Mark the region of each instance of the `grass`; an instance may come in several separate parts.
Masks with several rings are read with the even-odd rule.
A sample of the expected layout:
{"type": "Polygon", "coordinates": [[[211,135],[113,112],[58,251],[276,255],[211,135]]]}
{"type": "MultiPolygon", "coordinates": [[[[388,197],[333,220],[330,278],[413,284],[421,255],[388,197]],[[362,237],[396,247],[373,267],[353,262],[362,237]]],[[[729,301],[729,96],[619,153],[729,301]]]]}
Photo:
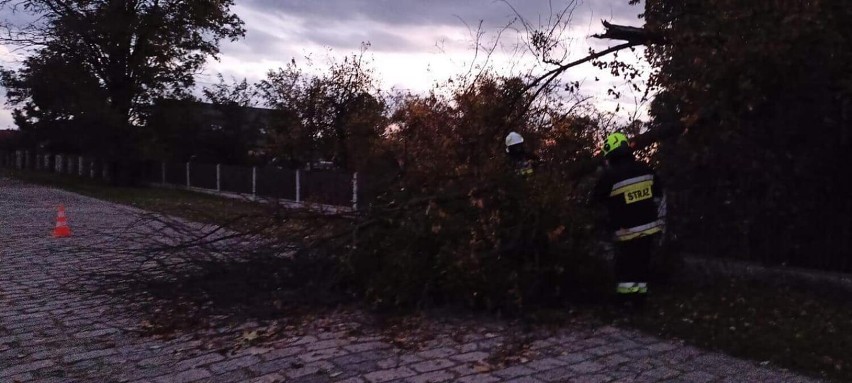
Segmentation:
{"type": "Polygon", "coordinates": [[[4,169],[0,169],[0,175],[34,184],[62,189],[102,200],[135,207],[149,211],[166,214],[199,222],[214,224],[222,223],[235,216],[260,214],[269,208],[255,202],[219,197],[214,195],[178,189],[135,187],[112,187],[95,180],[73,176],[39,172],[4,169]]]}
{"type": "Polygon", "coordinates": [[[678,338],[707,349],[716,350],[735,356],[773,364],[812,375],[842,381],[852,381],[852,306],[848,294],[837,291],[829,294],[782,284],[774,285],[749,280],[727,280],[710,285],[701,285],[685,282],[663,288],[656,292],[644,313],[612,320],[618,324],[634,327],[667,338],[678,338]]]}
{"type": "MultiPolygon", "coordinates": [[[[679,282],[655,288],[645,310],[640,313],[630,313],[599,306],[579,309],[579,316],[640,330],[669,339],[680,339],[703,348],[787,368],[810,375],[841,381],[852,381],[852,302],[847,295],[832,290],[797,287],[781,284],[770,285],[765,283],[727,278],[711,283],[679,282]]],[[[264,206],[256,203],[223,198],[201,193],[172,189],[109,187],[91,180],[45,173],[13,171],[2,169],[0,174],[28,182],[67,190],[96,198],[207,223],[219,223],[233,216],[264,213],[264,206]]],[[[541,314],[539,322],[557,323],[566,320],[577,320],[577,315],[571,316],[542,312],[531,314],[532,319],[541,314]]]]}
{"type": "Polygon", "coordinates": [[[575,308],[569,313],[550,310],[541,310],[528,313],[526,319],[534,324],[549,326],[561,326],[569,323],[604,324],[636,329],[665,339],[681,340],[706,350],[714,351],[776,367],[785,368],[805,375],[841,382],[852,382],[852,301],[847,293],[819,288],[794,287],[789,283],[769,284],[752,280],[721,278],[711,283],[703,282],[681,281],[664,286],[655,286],[644,310],[627,309],[616,305],[589,305],[575,308]]]}

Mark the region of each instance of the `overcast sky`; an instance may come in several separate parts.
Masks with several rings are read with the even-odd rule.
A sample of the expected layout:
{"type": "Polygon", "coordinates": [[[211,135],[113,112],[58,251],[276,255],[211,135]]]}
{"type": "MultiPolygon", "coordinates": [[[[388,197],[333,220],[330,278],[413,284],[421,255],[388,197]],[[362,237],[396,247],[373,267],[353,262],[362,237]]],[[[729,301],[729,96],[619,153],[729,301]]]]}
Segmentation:
{"type": "MultiPolygon", "coordinates": [[[[253,82],[262,79],[267,71],[283,66],[292,59],[303,65],[307,55],[320,70],[330,60],[358,52],[363,42],[370,42],[368,53],[384,89],[397,88],[420,92],[427,90],[434,84],[466,71],[476,56],[481,64],[483,55],[477,56],[473,47],[475,30],[481,21],[485,34],[481,42],[492,43],[502,29],[514,19],[516,11],[534,26],[545,24],[552,14],[567,7],[570,0],[513,0],[505,1],[483,0],[236,0],[234,11],[244,20],[247,33],[241,41],[223,43],[220,60],[210,62],[197,79],[201,87],[214,82],[216,73],[253,82]]],[[[612,43],[589,38],[592,34],[602,32],[601,19],[634,25],[642,25],[637,17],[643,6],[629,6],[627,0],[585,0],[577,2],[571,17],[570,32],[565,37],[570,43],[569,57],[582,58],[590,48],[604,49],[612,43]]],[[[571,70],[564,79],[582,81],[582,92],[594,98],[594,104],[601,109],[613,111],[620,102],[624,118],[634,110],[632,92],[625,90],[625,96],[619,101],[605,94],[609,85],[622,83],[605,72],[587,64],[571,70]]],[[[503,31],[498,48],[490,61],[495,70],[503,73],[522,72],[532,65],[532,60],[515,53],[520,36],[510,31],[503,31]]],[[[22,58],[0,45],[0,62],[5,66],[13,66],[22,58]]],[[[13,126],[7,107],[0,112],[0,129],[13,126]]],[[[642,51],[620,57],[642,63],[642,51]]]]}

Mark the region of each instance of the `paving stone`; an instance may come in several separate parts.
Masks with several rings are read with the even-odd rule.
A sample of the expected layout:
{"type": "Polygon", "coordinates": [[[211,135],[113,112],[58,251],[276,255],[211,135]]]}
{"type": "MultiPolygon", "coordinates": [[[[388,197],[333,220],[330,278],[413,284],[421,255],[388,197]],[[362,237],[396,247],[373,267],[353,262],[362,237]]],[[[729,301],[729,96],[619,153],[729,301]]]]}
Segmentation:
{"type": "Polygon", "coordinates": [[[344,355],[330,359],[332,362],[338,365],[345,365],[356,364],[368,361],[376,361],[390,358],[394,356],[394,353],[386,350],[381,350],[377,351],[368,351],[344,355]]]}
{"type": "Polygon", "coordinates": [[[709,373],[700,371],[695,371],[697,372],[692,372],[685,374],[680,378],[684,380],[695,383],[705,383],[714,381],[717,377],[709,373]]]}
{"type": "Polygon", "coordinates": [[[451,356],[457,354],[457,351],[452,348],[448,347],[442,347],[444,348],[439,348],[423,351],[416,354],[418,356],[425,359],[436,358],[446,358],[451,356]]]}
{"type": "Polygon", "coordinates": [[[7,365],[11,367],[6,367],[0,370],[0,378],[12,377],[14,375],[18,375],[26,373],[40,369],[46,368],[54,365],[54,362],[50,360],[43,360],[41,361],[29,363],[14,365],[7,365]]]}
{"type": "Polygon", "coordinates": [[[294,368],[294,366],[304,366],[304,364],[297,362],[295,358],[291,359],[281,358],[283,359],[276,359],[271,361],[259,362],[248,367],[248,370],[257,375],[287,372],[294,368]]]}
{"type": "Polygon", "coordinates": [[[521,365],[517,365],[493,372],[494,375],[509,379],[509,378],[513,378],[526,375],[530,375],[537,372],[531,368],[521,365]]]}
{"type": "Polygon", "coordinates": [[[366,374],[364,377],[368,382],[373,383],[381,383],[403,378],[407,378],[416,375],[414,371],[406,367],[399,367],[399,368],[377,371],[366,374]]]}
{"type": "Polygon", "coordinates": [[[182,383],[195,382],[203,380],[208,378],[212,375],[208,370],[204,369],[192,369],[179,372],[173,375],[166,376],[155,379],[157,383],[182,383]]]}
{"type": "Polygon", "coordinates": [[[19,382],[23,383],[24,382],[28,382],[34,379],[34,377],[32,373],[27,372],[27,373],[18,374],[13,376],[8,376],[8,380],[7,381],[12,383],[19,382]]]}
{"type": "Polygon", "coordinates": [[[223,360],[225,357],[218,353],[212,353],[199,356],[184,360],[175,365],[175,370],[180,370],[189,369],[202,366],[223,360]]]}
{"type": "Polygon", "coordinates": [[[249,382],[254,383],[279,383],[285,381],[285,376],[278,373],[271,373],[253,379],[249,382]]]}
{"type": "Polygon", "coordinates": [[[312,351],[323,350],[333,348],[338,348],[344,345],[348,344],[348,342],[340,340],[334,339],[312,342],[306,345],[307,351],[312,351]]]}
{"type": "Polygon", "coordinates": [[[572,383],[609,383],[612,379],[611,377],[603,374],[593,374],[589,375],[579,376],[571,379],[572,383]]]}
{"type": "Polygon", "coordinates": [[[300,378],[306,376],[315,374],[324,371],[333,371],[336,367],[332,364],[326,361],[319,361],[310,364],[302,365],[299,367],[295,367],[286,373],[286,376],[290,379],[300,378]]]}
{"type": "Polygon", "coordinates": [[[438,370],[446,369],[457,364],[447,359],[435,359],[433,360],[429,360],[411,365],[410,367],[416,371],[422,373],[438,370]]]}
{"type": "Polygon", "coordinates": [[[524,365],[537,371],[544,371],[564,366],[569,363],[561,359],[553,358],[546,358],[542,359],[534,360],[524,365]]]}
{"type": "Polygon", "coordinates": [[[589,361],[585,361],[580,363],[568,366],[568,368],[580,374],[585,374],[597,372],[603,370],[607,366],[594,362],[589,361]]]}
{"type": "Polygon", "coordinates": [[[576,372],[566,367],[561,367],[542,372],[534,375],[538,379],[545,382],[563,382],[572,377],[577,376],[576,372]]]}
{"type": "Polygon", "coordinates": [[[336,383],[363,383],[367,382],[363,379],[359,377],[354,377],[356,378],[350,378],[342,380],[340,380],[336,383]]]}
{"type": "Polygon", "coordinates": [[[640,378],[649,378],[653,380],[664,380],[672,378],[682,374],[678,371],[667,367],[658,367],[653,369],[652,369],[645,372],[640,375],[640,378]]]}
{"type": "Polygon", "coordinates": [[[111,328],[107,328],[109,329],[105,329],[86,331],[80,332],[74,335],[74,337],[79,338],[91,338],[104,336],[112,334],[119,332],[119,330],[111,328]]]}
{"type": "Polygon", "coordinates": [[[646,346],[646,349],[654,353],[659,353],[674,350],[680,347],[680,346],[673,344],[669,342],[661,342],[659,343],[653,344],[646,346]]]}
{"type": "Polygon", "coordinates": [[[557,356],[556,358],[570,364],[575,364],[583,362],[594,358],[594,355],[583,352],[575,352],[573,353],[568,353],[564,355],[557,356]]]}
{"type": "Polygon", "coordinates": [[[477,375],[464,376],[455,380],[460,383],[490,383],[499,382],[500,378],[487,374],[481,374],[477,375]]]}
{"type": "Polygon", "coordinates": [[[209,369],[214,373],[219,374],[246,367],[253,365],[259,362],[260,358],[256,356],[250,355],[240,357],[226,360],[209,365],[209,369]]]}
{"type": "Polygon", "coordinates": [[[432,383],[452,381],[454,378],[453,374],[445,370],[439,370],[417,375],[412,377],[406,378],[405,381],[411,383],[432,383]]]}
{"type": "Polygon", "coordinates": [[[300,346],[292,346],[273,350],[262,355],[261,358],[265,360],[271,360],[293,356],[305,353],[308,351],[306,349],[300,346]]]}
{"type": "Polygon", "coordinates": [[[601,358],[595,359],[593,361],[600,364],[607,366],[607,368],[611,368],[622,364],[631,362],[633,360],[621,354],[612,354],[614,355],[609,355],[601,358]]]}
{"type": "Polygon", "coordinates": [[[309,351],[299,356],[299,360],[307,363],[316,361],[321,360],[328,359],[348,354],[346,350],[338,348],[328,348],[315,351],[309,351]]]}
{"type": "Polygon", "coordinates": [[[66,355],[61,359],[65,363],[72,363],[83,360],[101,357],[112,355],[116,353],[116,349],[106,349],[102,350],[97,350],[85,352],[66,355]]]}
{"type": "Polygon", "coordinates": [[[481,351],[473,351],[475,352],[470,352],[451,356],[450,359],[455,360],[461,362],[473,362],[483,360],[489,357],[490,355],[489,353],[481,351]]]}
{"type": "Polygon", "coordinates": [[[343,347],[346,350],[355,353],[366,351],[385,349],[391,346],[383,342],[366,342],[364,343],[360,343],[347,345],[343,347]]]}

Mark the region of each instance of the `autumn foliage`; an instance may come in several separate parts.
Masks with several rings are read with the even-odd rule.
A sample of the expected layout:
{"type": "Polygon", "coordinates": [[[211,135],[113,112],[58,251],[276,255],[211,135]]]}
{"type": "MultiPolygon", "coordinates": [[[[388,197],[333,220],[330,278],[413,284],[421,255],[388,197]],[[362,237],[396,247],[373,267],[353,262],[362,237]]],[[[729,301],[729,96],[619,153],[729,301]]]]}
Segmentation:
{"type": "Polygon", "coordinates": [[[355,245],[343,260],[351,281],[376,306],[401,306],[443,304],[512,311],[532,306],[561,304],[569,300],[594,299],[605,290],[607,273],[602,260],[592,258],[595,234],[590,210],[585,205],[582,186],[569,177],[572,163],[591,159],[597,125],[593,119],[569,116],[544,108],[523,109],[522,81],[512,78],[483,77],[469,87],[457,89],[449,97],[406,95],[391,118],[393,124],[383,141],[389,151],[398,155],[399,173],[368,206],[355,234],[355,245]],[[507,159],[503,139],[510,130],[524,133],[528,149],[537,151],[546,159],[531,177],[520,177],[507,159]]]}

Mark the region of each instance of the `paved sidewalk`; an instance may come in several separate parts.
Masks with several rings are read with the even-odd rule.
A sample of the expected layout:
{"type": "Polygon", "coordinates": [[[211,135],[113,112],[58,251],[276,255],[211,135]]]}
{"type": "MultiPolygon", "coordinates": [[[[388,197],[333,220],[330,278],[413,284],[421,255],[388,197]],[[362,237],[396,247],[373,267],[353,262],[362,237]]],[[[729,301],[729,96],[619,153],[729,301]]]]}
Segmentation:
{"type": "Polygon", "coordinates": [[[549,332],[521,333],[510,326],[475,323],[444,323],[424,324],[437,333],[435,337],[406,343],[405,333],[384,331],[351,321],[351,312],[317,318],[303,326],[280,328],[275,338],[235,349],[227,346],[237,344],[256,328],[262,332],[267,328],[253,324],[183,335],[167,340],[139,334],[141,318],[130,308],[118,307],[106,297],[89,295],[78,289],[89,277],[128,269],[129,261],[111,253],[74,251],[75,246],[100,240],[98,233],[127,226],[132,220],[131,209],[69,193],[0,178],[0,382],[443,382],[816,382],[794,374],[618,328],[567,328],[549,332]],[[74,237],[57,241],[50,236],[59,203],[65,204],[74,237]],[[490,364],[499,355],[515,355],[509,365],[490,364]]]}

